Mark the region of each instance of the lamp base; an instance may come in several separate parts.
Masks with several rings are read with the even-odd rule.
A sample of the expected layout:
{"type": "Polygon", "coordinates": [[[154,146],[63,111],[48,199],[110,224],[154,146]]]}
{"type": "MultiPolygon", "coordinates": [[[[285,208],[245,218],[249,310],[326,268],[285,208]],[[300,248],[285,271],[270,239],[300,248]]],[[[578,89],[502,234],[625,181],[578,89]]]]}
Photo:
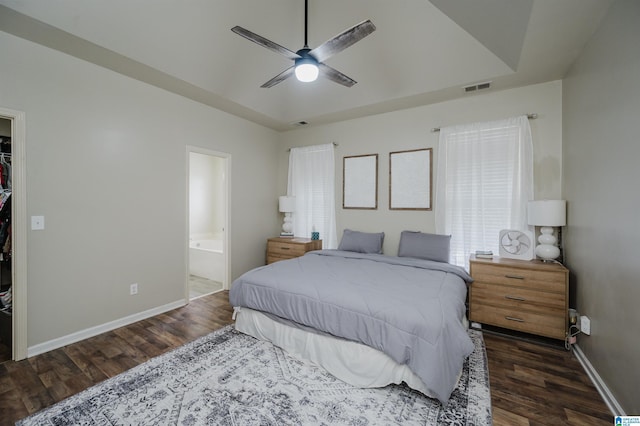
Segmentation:
{"type": "Polygon", "coordinates": [[[289,234],[293,235],[293,225],[292,220],[291,213],[287,212],[286,214],[285,212],[284,222],[282,228],[282,230],[281,235],[285,234],[289,234]]]}
{"type": "Polygon", "coordinates": [[[550,262],[554,261],[560,254],[560,250],[555,244],[557,240],[553,233],[553,227],[541,227],[541,234],[538,238],[539,244],[535,249],[535,254],[543,260],[543,261],[550,262]]]}
{"type": "Polygon", "coordinates": [[[546,262],[553,262],[560,255],[560,251],[558,247],[551,245],[541,244],[536,247],[535,251],[536,255],[546,262]]]}

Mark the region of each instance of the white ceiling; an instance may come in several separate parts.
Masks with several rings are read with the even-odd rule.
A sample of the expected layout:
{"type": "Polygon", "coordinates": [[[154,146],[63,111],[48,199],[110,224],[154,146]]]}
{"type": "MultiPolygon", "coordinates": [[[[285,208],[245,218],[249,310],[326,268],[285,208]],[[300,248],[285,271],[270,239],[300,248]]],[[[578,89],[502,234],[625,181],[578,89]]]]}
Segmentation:
{"type": "Polygon", "coordinates": [[[327,64],[357,81],[355,86],[347,88],[323,79],[304,84],[292,78],[267,90],[259,86],[290,66],[291,61],[231,32],[232,26],[239,25],[294,51],[304,47],[304,0],[0,0],[0,30],[56,49],[278,130],[286,130],[299,121],[307,121],[312,125],[416,106],[465,96],[462,86],[491,80],[495,90],[560,79],[598,26],[613,0],[309,0],[309,46],[313,48],[365,19],[371,19],[377,28],[374,33],[327,60],[327,64]]]}

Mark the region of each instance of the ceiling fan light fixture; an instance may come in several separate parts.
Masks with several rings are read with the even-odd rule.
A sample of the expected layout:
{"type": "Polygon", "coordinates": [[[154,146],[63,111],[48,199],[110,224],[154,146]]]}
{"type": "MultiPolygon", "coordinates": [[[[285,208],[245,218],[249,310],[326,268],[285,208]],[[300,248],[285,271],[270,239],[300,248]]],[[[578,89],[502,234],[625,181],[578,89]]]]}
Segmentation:
{"type": "Polygon", "coordinates": [[[318,77],[319,73],[319,69],[317,63],[313,59],[309,58],[300,58],[295,61],[295,74],[297,79],[302,82],[311,82],[315,81],[318,77]]]}
{"type": "Polygon", "coordinates": [[[295,75],[300,82],[312,82],[317,79],[321,70],[323,77],[346,87],[351,87],[357,82],[324,63],[328,58],[352,45],[373,32],[377,28],[369,19],[348,29],[313,49],[308,48],[307,26],[308,16],[308,0],[305,0],[304,33],[304,47],[296,52],[290,50],[272,41],[239,26],[235,26],[230,30],[245,38],[285,57],[294,61],[294,66],[288,68],[265,83],[260,87],[270,88],[295,75]]]}

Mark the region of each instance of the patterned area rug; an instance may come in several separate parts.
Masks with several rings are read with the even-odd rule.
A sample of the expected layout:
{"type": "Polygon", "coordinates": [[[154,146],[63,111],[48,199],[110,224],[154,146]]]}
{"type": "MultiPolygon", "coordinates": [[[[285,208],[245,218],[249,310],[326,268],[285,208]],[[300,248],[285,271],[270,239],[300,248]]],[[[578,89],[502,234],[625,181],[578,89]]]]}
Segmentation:
{"type": "Polygon", "coordinates": [[[315,365],[292,357],[273,345],[235,331],[231,325],[131,369],[18,422],[17,425],[290,425],[488,425],[492,423],[486,354],[482,334],[475,330],[468,331],[476,348],[467,360],[459,383],[446,407],[403,385],[391,385],[381,389],[359,389],[343,383],[315,365]]]}

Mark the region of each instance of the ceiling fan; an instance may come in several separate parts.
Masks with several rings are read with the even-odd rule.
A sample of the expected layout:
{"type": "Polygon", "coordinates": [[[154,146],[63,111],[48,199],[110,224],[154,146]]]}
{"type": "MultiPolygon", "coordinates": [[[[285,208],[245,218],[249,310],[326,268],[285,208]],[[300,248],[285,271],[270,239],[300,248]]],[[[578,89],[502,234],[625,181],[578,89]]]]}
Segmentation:
{"type": "Polygon", "coordinates": [[[305,0],[305,24],[304,47],[294,52],[278,44],[239,26],[235,26],[231,30],[235,33],[270,50],[280,54],[294,61],[294,65],[288,68],[262,85],[263,88],[270,88],[283,81],[295,74],[298,80],[304,82],[315,81],[319,75],[344,86],[349,87],[355,85],[356,81],[322,62],[357,42],[372,33],[376,28],[370,20],[366,20],[346,30],[315,48],[310,50],[307,42],[308,0],[305,0]]]}

